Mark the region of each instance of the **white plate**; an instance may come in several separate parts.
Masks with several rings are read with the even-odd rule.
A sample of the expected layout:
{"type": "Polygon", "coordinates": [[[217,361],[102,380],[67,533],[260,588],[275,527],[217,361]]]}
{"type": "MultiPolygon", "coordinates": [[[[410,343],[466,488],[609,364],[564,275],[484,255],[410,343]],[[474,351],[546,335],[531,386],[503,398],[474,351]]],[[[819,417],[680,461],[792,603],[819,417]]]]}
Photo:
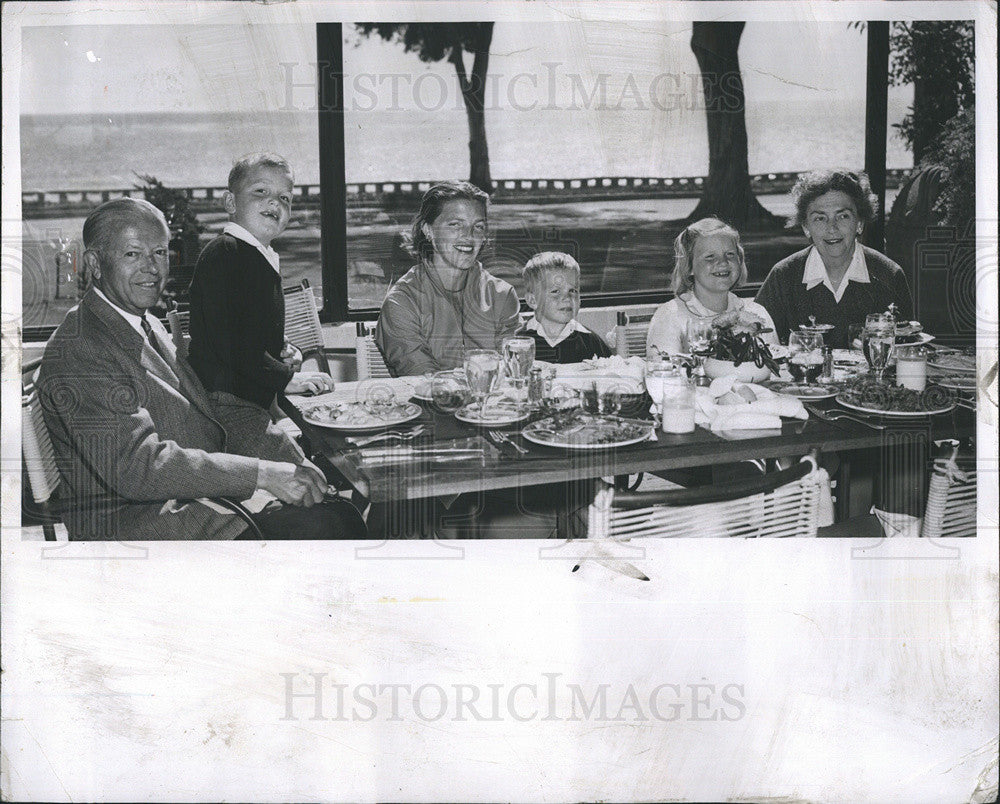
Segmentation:
{"type": "MultiPolygon", "coordinates": [[[[544,446],[586,450],[615,448],[649,441],[654,429],[651,421],[648,429],[634,437],[612,442],[589,443],[572,440],[570,436],[563,437],[559,435],[544,436],[538,431],[544,429],[544,420],[527,426],[522,430],[521,435],[527,440],[533,443],[544,446]]],[[[587,416],[592,420],[602,420],[600,416],[587,416]]]]}
{"type": "MultiPolygon", "coordinates": [[[[429,376],[424,375],[410,378],[414,388],[413,392],[411,396],[422,401],[429,402],[433,401],[432,395],[433,381],[433,375],[429,376]]],[[[464,380],[466,375],[463,369],[459,368],[447,372],[458,379],[464,380]]]]}
{"type": "Polygon", "coordinates": [[[950,352],[946,352],[939,355],[932,355],[928,357],[928,366],[948,372],[952,374],[975,374],[976,368],[975,356],[961,353],[950,352]]]}
{"type": "Polygon", "coordinates": [[[921,332],[908,336],[897,336],[897,346],[913,346],[925,344],[935,340],[935,336],[929,334],[925,332],[921,332]],[[908,339],[904,342],[900,342],[898,337],[905,337],[908,339]]]}
{"type": "Polygon", "coordinates": [[[949,389],[970,392],[976,390],[976,380],[974,375],[951,375],[953,376],[930,377],[928,381],[949,389]]]}
{"type": "Polygon", "coordinates": [[[840,391],[839,387],[832,385],[825,384],[807,385],[793,382],[773,381],[765,386],[776,393],[792,396],[805,400],[830,398],[837,395],[840,391]]]}
{"type": "Polygon", "coordinates": [[[836,400],[841,406],[861,412],[891,417],[906,417],[911,418],[932,415],[949,412],[955,408],[957,403],[953,402],[949,405],[938,409],[921,411],[889,411],[876,408],[871,408],[855,404],[845,400],[842,394],[838,394],[836,400]]]}
{"type": "Polygon", "coordinates": [[[530,416],[530,411],[525,408],[520,408],[513,405],[492,406],[488,403],[485,410],[485,416],[481,418],[478,414],[479,404],[473,403],[458,410],[454,415],[457,420],[465,423],[483,426],[502,426],[522,421],[530,416]]]}
{"type": "Polygon", "coordinates": [[[337,430],[360,431],[381,429],[405,423],[419,417],[422,413],[420,406],[409,402],[396,404],[384,415],[373,415],[362,403],[353,402],[349,403],[330,403],[302,409],[304,421],[316,426],[337,430]],[[320,413],[326,408],[341,410],[335,419],[329,413],[320,413]]]}

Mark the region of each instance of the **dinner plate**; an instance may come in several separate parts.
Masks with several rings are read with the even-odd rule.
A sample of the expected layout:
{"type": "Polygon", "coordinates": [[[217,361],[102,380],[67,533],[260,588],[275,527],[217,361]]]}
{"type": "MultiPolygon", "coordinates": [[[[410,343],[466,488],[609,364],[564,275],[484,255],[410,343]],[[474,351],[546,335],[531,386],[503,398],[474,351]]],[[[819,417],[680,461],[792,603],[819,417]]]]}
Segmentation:
{"type": "Polygon", "coordinates": [[[574,449],[606,449],[632,445],[649,440],[654,428],[651,421],[648,427],[630,422],[624,422],[613,418],[583,414],[579,414],[571,420],[571,424],[564,428],[553,428],[550,420],[540,420],[523,428],[521,435],[527,440],[538,445],[574,449]]]}
{"type": "Polygon", "coordinates": [[[900,346],[907,346],[922,345],[935,340],[935,336],[929,334],[924,332],[919,332],[908,335],[896,335],[896,344],[900,346]]]}
{"type": "Polygon", "coordinates": [[[528,418],[530,411],[526,408],[511,404],[487,404],[483,416],[479,415],[479,403],[472,403],[458,410],[454,415],[457,420],[465,423],[483,426],[501,426],[516,423],[528,418]]]}
{"type": "Polygon", "coordinates": [[[976,368],[976,359],[974,354],[970,354],[958,352],[944,352],[939,354],[935,354],[928,357],[928,366],[943,370],[957,374],[975,374],[976,368]]]}
{"type": "Polygon", "coordinates": [[[835,396],[840,392],[840,388],[833,385],[821,384],[808,385],[794,382],[774,381],[765,386],[776,393],[797,397],[801,399],[823,399],[835,396]]]}
{"type": "Polygon", "coordinates": [[[836,400],[839,404],[847,408],[857,411],[872,414],[876,414],[889,417],[903,417],[912,418],[946,413],[954,409],[957,403],[953,401],[949,404],[940,408],[921,411],[894,411],[868,407],[848,401],[843,393],[837,395],[836,400]]]}
{"type": "Polygon", "coordinates": [[[970,375],[956,374],[957,375],[934,377],[929,379],[930,381],[945,388],[954,390],[970,392],[976,390],[976,380],[974,375],[970,375]]]}
{"type": "Polygon", "coordinates": [[[327,403],[302,409],[304,421],[316,426],[339,430],[359,431],[380,429],[405,423],[417,418],[423,413],[420,406],[409,402],[396,404],[384,411],[376,411],[359,402],[327,403]]]}

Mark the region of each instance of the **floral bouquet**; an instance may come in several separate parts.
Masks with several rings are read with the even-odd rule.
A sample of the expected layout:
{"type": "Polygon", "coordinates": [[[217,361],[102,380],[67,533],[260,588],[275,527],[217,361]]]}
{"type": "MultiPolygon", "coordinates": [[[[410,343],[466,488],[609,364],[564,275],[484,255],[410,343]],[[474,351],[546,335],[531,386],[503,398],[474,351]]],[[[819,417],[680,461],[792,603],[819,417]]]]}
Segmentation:
{"type": "Polygon", "coordinates": [[[779,369],[769,347],[759,335],[771,331],[760,317],[741,309],[724,313],[712,320],[713,334],[708,356],[719,360],[731,362],[737,367],[746,362],[755,364],[759,368],[767,367],[772,373],[777,374],[779,369]]]}

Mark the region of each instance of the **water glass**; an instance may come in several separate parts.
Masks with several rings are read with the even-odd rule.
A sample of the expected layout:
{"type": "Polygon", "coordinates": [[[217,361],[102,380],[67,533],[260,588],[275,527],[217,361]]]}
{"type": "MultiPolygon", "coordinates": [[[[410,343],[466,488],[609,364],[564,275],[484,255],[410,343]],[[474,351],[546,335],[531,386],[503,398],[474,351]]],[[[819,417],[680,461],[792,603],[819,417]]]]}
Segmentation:
{"type": "Polygon", "coordinates": [[[803,331],[790,333],[788,347],[789,351],[788,360],[788,366],[792,379],[796,382],[811,385],[816,382],[823,369],[823,336],[818,333],[803,331]]]}
{"type": "Polygon", "coordinates": [[[498,377],[501,363],[501,354],[495,350],[479,349],[465,351],[464,360],[464,368],[469,389],[473,397],[479,404],[481,418],[483,417],[486,399],[493,390],[498,377]]]}
{"type": "Polygon", "coordinates": [[[873,373],[876,382],[882,383],[884,372],[892,354],[895,343],[895,321],[886,314],[872,314],[867,317],[862,337],[863,350],[873,373]]]}
{"type": "Polygon", "coordinates": [[[528,374],[534,361],[535,351],[535,342],[532,337],[506,337],[502,343],[502,350],[505,372],[507,377],[515,388],[520,389],[526,385],[528,374]]]}
{"type": "Polygon", "coordinates": [[[704,374],[703,365],[711,346],[714,332],[711,319],[689,318],[686,325],[686,332],[688,348],[696,361],[695,374],[704,374]]]}
{"type": "Polygon", "coordinates": [[[451,370],[438,372],[433,377],[431,383],[431,397],[436,408],[446,413],[454,413],[469,402],[471,394],[465,378],[451,370]]]}
{"type": "Polygon", "coordinates": [[[596,382],[588,389],[584,389],[581,393],[581,407],[585,412],[595,415],[614,415],[620,411],[620,395],[617,389],[612,387],[602,387],[596,382]]]}

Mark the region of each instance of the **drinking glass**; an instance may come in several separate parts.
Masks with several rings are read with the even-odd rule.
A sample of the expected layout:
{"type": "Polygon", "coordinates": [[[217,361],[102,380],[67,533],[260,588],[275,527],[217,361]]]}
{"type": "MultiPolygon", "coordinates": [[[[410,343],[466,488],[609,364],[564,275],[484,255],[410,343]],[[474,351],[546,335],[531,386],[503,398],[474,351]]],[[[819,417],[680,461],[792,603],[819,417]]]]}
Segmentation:
{"type": "Polygon", "coordinates": [[[821,334],[800,331],[790,333],[788,347],[789,351],[788,360],[788,368],[793,380],[798,383],[814,384],[822,371],[823,363],[823,339],[821,334]]]}
{"type": "Polygon", "coordinates": [[[666,382],[670,382],[682,374],[683,370],[670,361],[661,359],[657,357],[647,359],[645,370],[645,382],[646,388],[653,402],[655,411],[660,412],[664,386],[666,382]]]}
{"type": "Polygon", "coordinates": [[[433,377],[431,385],[431,395],[434,405],[440,410],[446,413],[453,413],[468,403],[471,395],[465,377],[449,370],[437,372],[433,377]]]}
{"type": "Polygon", "coordinates": [[[479,402],[480,418],[484,417],[486,399],[493,389],[497,380],[501,363],[501,354],[495,350],[475,349],[464,352],[464,368],[469,389],[474,399],[479,402]]]}
{"type": "Polygon", "coordinates": [[[698,375],[704,374],[704,362],[709,352],[711,346],[713,335],[712,321],[710,319],[690,318],[687,322],[686,329],[688,348],[697,361],[694,373],[698,375]]]}
{"type": "Polygon", "coordinates": [[[591,387],[580,392],[583,411],[596,415],[614,415],[620,411],[620,395],[617,389],[613,387],[604,387],[595,381],[591,387]]]}
{"type": "Polygon", "coordinates": [[[519,391],[524,388],[527,382],[528,375],[534,361],[535,351],[535,342],[532,337],[506,337],[502,343],[502,350],[505,373],[513,386],[519,391]]]}
{"type": "Polygon", "coordinates": [[[888,314],[872,314],[867,317],[862,337],[863,349],[877,383],[882,383],[885,369],[892,354],[895,343],[895,322],[888,314]]]}

